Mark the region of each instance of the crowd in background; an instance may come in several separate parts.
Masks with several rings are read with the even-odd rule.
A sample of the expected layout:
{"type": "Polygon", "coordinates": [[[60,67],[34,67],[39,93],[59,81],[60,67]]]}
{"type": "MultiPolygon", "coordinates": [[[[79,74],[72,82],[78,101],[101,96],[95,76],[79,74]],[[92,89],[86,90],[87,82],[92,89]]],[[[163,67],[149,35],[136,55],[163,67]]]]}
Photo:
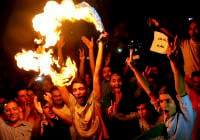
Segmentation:
{"type": "MultiPolygon", "coordinates": [[[[169,26],[154,18],[149,18],[147,24],[145,35],[141,38],[131,39],[126,24],[122,21],[117,25],[113,29],[112,33],[103,34],[103,39],[97,41],[96,35],[90,36],[82,36],[80,39],[82,44],[78,47],[76,59],[78,71],[76,77],[70,86],[55,86],[49,76],[44,76],[40,80],[35,72],[20,71],[21,74],[19,79],[10,79],[4,65],[0,77],[0,139],[18,139],[22,140],[35,139],[71,139],[75,140],[90,139],[94,140],[99,139],[128,139],[189,139],[196,140],[200,139],[199,134],[200,118],[199,114],[200,100],[200,21],[197,17],[186,18],[182,32],[178,23],[176,29],[171,32],[169,26]],[[169,43],[167,54],[160,54],[150,51],[154,31],[158,31],[167,35],[169,43]]],[[[62,52],[67,45],[64,39],[61,39],[55,50],[62,53],[54,54],[61,58],[65,58],[65,52],[62,52]]]]}

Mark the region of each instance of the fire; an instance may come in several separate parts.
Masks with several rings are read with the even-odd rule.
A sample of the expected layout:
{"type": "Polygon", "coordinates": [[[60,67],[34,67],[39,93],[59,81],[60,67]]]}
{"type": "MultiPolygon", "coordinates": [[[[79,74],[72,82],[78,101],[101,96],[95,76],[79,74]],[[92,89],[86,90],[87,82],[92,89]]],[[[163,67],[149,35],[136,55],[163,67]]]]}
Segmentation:
{"type": "Polygon", "coordinates": [[[70,85],[76,75],[77,70],[76,63],[69,58],[68,56],[64,66],[60,66],[57,59],[53,55],[53,49],[48,48],[51,46],[55,46],[57,42],[60,38],[60,32],[61,34],[60,28],[62,25],[62,21],[69,20],[73,22],[77,20],[84,20],[94,24],[96,28],[99,32],[104,32],[104,28],[100,18],[98,14],[95,9],[85,2],[80,3],[75,5],[71,0],[64,0],[59,4],[54,1],[47,2],[44,8],[44,12],[35,16],[32,21],[33,23],[33,27],[36,32],[40,33],[41,37],[34,40],[36,44],[40,44],[36,51],[28,50],[30,51],[23,50],[15,55],[15,58],[17,62],[17,66],[22,69],[28,71],[32,70],[39,73],[39,75],[48,75],[52,78],[53,84],[61,86],[70,85]],[[54,69],[53,64],[60,68],[59,73],[54,69]],[[42,47],[41,44],[45,44],[42,47]]]}
{"type": "MultiPolygon", "coordinates": [[[[18,61],[17,62],[18,67],[28,71],[32,70],[40,73],[40,75],[50,75],[55,86],[56,85],[63,86],[68,85],[66,86],[70,85],[74,78],[75,78],[77,70],[76,63],[69,58],[71,57],[68,57],[66,61],[65,66],[60,68],[60,72],[58,72],[51,66],[56,63],[57,67],[60,67],[59,63],[58,65],[58,60],[54,59],[52,55],[53,52],[52,49],[46,52],[45,49],[41,50],[38,51],[38,48],[36,52],[30,50],[28,51],[24,50],[23,49],[21,53],[17,53],[14,58],[18,61]]],[[[43,48],[42,46],[40,49],[43,48]]]]}
{"type": "MultiPolygon", "coordinates": [[[[35,31],[40,32],[41,35],[45,37],[45,42],[44,47],[47,48],[50,46],[54,46],[59,39],[60,32],[59,27],[61,27],[62,23],[62,21],[69,20],[73,22],[77,20],[81,20],[81,19],[94,24],[96,28],[99,32],[103,32],[104,28],[100,18],[95,9],[85,2],[76,5],[71,1],[73,0],[65,0],[60,4],[58,4],[58,3],[54,1],[48,1],[44,8],[44,12],[35,16],[33,20],[33,26],[35,30],[35,31]]],[[[41,38],[40,42],[44,41],[41,38]]]]}

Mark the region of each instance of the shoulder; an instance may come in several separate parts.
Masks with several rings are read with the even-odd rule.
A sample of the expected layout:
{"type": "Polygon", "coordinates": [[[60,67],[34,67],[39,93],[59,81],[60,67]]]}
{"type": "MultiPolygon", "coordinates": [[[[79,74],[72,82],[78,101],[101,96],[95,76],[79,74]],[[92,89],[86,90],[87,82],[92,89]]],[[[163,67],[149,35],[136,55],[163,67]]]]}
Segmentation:
{"type": "Polygon", "coordinates": [[[20,126],[22,127],[33,128],[33,124],[27,121],[21,121],[20,126]]]}
{"type": "Polygon", "coordinates": [[[1,126],[4,122],[3,118],[1,116],[0,118],[0,124],[1,126]]]}
{"type": "Polygon", "coordinates": [[[186,45],[190,43],[190,39],[178,39],[179,44],[182,49],[184,47],[187,46],[189,45],[186,45]]]}

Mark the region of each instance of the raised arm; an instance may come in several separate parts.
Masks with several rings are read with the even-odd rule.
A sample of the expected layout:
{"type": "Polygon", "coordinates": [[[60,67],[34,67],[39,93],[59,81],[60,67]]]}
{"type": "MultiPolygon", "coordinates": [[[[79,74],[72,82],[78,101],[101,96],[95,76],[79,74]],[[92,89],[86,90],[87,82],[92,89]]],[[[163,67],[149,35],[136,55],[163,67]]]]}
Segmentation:
{"type": "Polygon", "coordinates": [[[157,20],[153,18],[149,18],[148,22],[150,27],[151,25],[152,27],[152,23],[155,27],[159,28],[159,30],[168,36],[172,38],[175,38],[176,35],[175,35],[170,32],[165,28],[160,26],[160,24],[157,20]]]}
{"type": "Polygon", "coordinates": [[[89,51],[89,58],[90,66],[92,74],[93,75],[94,75],[95,67],[95,60],[93,46],[94,48],[94,42],[92,37],[91,40],[90,40],[84,36],[82,36],[81,39],[86,46],[88,47],[89,51]]]}
{"type": "MultiPolygon", "coordinates": [[[[100,77],[100,71],[102,66],[103,56],[103,49],[104,45],[102,40],[100,40],[96,43],[98,43],[98,51],[96,60],[96,64],[94,73],[93,78],[93,87],[94,93],[100,100],[101,96],[101,92],[100,77]]],[[[101,36],[105,37],[108,35],[106,34],[101,34],[101,36]]]]}
{"type": "Polygon", "coordinates": [[[49,104],[49,105],[54,113],[66,123],[71,125],[72,124],[72,120],[71,117],[65,114],[61,111],[55,107],[54,107],[53,103],[52,96],[50,93],[46,93],[45,95],[44,93],[44,98],[49,104]]]}
{"type": "Polygon", "coordinates": [[[84,79],[84,74],[85,76],[84,72],[85,74],[85,54],[84,49],[81,49],[80,47],[79,52],[80,63],[79,68],[79,77],[83,79],[84,79]]]}
{"type": "Polygon", "coordinates": [[[156,98],[150,89],[150,87],[149,83],[141,73],[136,67],[132,59],[133,57],[133,51],[134,50],[130,49],[130,58],[129,56],[126,60],[126,62],[129,67],[134,73],[138,82],[147,94],[151,99],[153,101],[157,100],[156,98]]]}
{"type": "Polygon", "coordinates": [[[176,93],[177,91],[178,95],[183,96],[186,94],[184,81],[183,70],[181,67],[181,65],[180,67],[175,59],[176,58],[175,55],[176,55],[178,50],[176,46],[169,46],[168,49],[167,54],[170,62],[171,68],[173,72],[175,83],[175,85],[176,93]]]}
{"type": "Polygon", "coordinates": [[[38,140],[40,138],[41,128],[41,123],[43,112],[41,105],[40,101],[39,103],[37,97],[38,96],[34,96],[34,105],[37,111],[37,116],[33,126],[32,133],[31,140],[38,140]]]}
{"type": "Polygon", "coordinates": [[[132,59],[132,55],[133,57],[132,53],[133,51],[134,50],[130,49],[130,58],[129,56],[126,60],[126,63],[129,67],[134,73],[137,79],[137,80],[142,87],[149,96],[151,94],[151,90],[150,90],[148,81],[144,78],[144,77],[139,71],[134,64],[134,63],[132,59]]]}

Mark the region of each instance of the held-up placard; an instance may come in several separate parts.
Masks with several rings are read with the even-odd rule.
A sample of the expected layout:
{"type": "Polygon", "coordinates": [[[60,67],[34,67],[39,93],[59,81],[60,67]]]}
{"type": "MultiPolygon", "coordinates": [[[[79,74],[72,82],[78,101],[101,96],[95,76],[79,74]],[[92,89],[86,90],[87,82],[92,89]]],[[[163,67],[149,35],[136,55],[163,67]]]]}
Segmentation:
{"type": "Polygon", "coordinates": [[[162,54],[166,54],[167,49],[168,45],[168,37],[163,33],[156,31],[154,31],[154,39],[151,46],[150,51],[151,51],[162,54]]]}

